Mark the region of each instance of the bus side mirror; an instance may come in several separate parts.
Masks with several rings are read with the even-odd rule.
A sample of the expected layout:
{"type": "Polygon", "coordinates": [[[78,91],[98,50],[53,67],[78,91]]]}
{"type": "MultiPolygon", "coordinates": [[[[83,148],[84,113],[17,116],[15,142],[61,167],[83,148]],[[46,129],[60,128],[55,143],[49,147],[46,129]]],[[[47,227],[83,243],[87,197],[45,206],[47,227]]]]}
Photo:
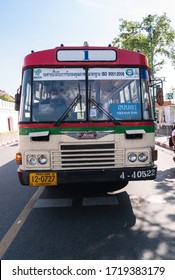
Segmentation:
{"type": "Polygon", "coordinates": [[[156,89],[156,96],[154,94],[154,98],[156,97],[156,101],[159,106],[162,106],[164,104],[163,89],[163,80],[161,78],[157,78],[159,79],[150,80],[150,86],[154,88],[152,89],[156,89]]]}
{"type": "Polygon", "coordinates": [[[17,93],[15,95],[15,110],[18,111],[19,111],[20,105],[21,90],[21,85],[17,90],[17,93]]]}
{"type": "Polygon", "coordinates": [[[163,91],[163,89],[159,87],[157,88],[156,89],[156,100],[158,104],[158,105],[162,106],[164,102],[163,91]]]}

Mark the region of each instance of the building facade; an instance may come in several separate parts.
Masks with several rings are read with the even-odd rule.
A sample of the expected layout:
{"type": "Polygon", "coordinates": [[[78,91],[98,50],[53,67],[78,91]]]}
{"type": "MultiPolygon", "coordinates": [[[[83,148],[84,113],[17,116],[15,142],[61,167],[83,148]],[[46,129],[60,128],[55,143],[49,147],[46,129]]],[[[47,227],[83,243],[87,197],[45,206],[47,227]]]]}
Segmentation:
{"type": "Polygon", "coordinates": [[[168,101],[164,101],[164,104],[161,106],[160,107],[157,103],[156,106],[156,125],[157,129],[156,130],[158,135],[163,136],[170,136],[172,131],[172,128],[175,123],[175,106],[170,100],[168,101]]]}

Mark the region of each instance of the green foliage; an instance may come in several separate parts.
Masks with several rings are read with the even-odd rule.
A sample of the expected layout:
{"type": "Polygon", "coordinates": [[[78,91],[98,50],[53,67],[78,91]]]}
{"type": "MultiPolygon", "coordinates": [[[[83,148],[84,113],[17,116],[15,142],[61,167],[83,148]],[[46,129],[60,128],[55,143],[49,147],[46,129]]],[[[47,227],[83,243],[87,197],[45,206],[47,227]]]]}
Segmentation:
{"type": "Polygon", "coordinates": [[[165,12],[162,16],[154,15],[149,15],[143,18],[142,22],[128,21],[121,19],[120,20],[121,23],[119,27],[120,32],[119,36],[113,39],[112,44],[120,48],[132,50],[138,50],[143,53],[148,57],[150,68],[152,68],[152,63],[155,69],[151,69],[152,73],[157,73],[162,67],[165,63],[165,58],[169,58],[175,66],[175,49],[174,45],[175,41],[175,31],[170,25],[171,21],[167,16],[165,12]]]}
{"type": "Polygon", "coordinates": [[[6,93],[3,94],[2,92],[0,95],[0,99],[4,100],[5,101],[11,102],[15,102],[14,97],[13,97],[10,95],[6,93]]]}

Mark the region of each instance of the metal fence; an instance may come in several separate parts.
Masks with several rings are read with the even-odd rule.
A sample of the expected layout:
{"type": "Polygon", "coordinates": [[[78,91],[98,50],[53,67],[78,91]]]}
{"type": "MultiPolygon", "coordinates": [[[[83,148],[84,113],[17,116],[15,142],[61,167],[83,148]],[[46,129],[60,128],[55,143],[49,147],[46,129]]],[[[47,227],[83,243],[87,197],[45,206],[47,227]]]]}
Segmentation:
{"type": "Polygon", "coordinates": [[[172,133],[172,129],[173,125],[172,124],[170,125],[164,125],[156,124],[156,136],[170,136],[172,133]]]}

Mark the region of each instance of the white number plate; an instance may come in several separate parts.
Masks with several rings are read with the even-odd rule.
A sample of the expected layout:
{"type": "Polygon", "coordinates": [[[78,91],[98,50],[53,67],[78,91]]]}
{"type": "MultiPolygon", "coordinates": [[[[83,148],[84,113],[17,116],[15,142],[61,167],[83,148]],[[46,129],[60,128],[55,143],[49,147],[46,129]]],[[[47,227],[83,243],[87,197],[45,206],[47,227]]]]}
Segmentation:
{"type": "Polygon", "coordinates": [[[128,172],[123,171],[120,176],[121,179],[129,180],[146,179],[150,179],[155,177],[156,173],[156,169],[150,169],[146,170],[137,170],[132,172],[128,174],[128,172]]]}

